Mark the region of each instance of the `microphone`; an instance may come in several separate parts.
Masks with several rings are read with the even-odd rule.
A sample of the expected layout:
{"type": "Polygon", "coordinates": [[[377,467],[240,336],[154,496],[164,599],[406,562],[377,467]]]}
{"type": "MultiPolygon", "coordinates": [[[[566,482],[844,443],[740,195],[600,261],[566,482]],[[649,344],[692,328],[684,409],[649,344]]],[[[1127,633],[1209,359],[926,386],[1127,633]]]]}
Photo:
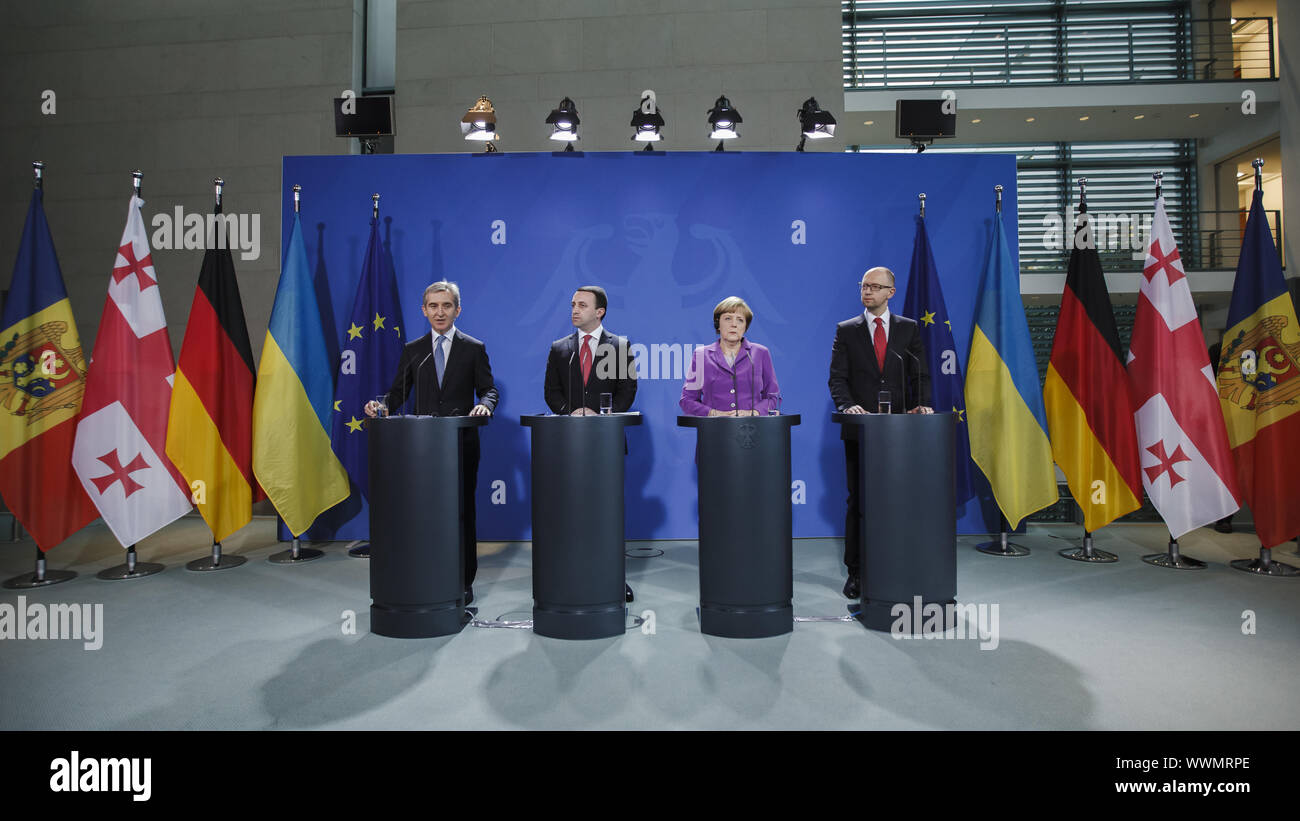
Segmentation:
{"type": "MultiPolygon", "coordinates": [[[[419,396],[420,392],[420,373],[422,368],[434,352],[431,350],[417,367],[415,374],[415,404],[414,415],[418,416],[421,415],[420,410],[419,396]]],[[[433,341],[431,335],[431,342],[433,341]]]]}
{"type": "Polygon", "coordinates": [[[573,406],[573,367],[574,359],[578,352],[578,344],[580,344],[580,333],[578,336],[579,341],[575,345],[575,347],[568,361],[568,371],[566,375],[567,395],[567,400],[566,413],[570,413],[575,409],[573,406]]]}
{"type": "Polygon", "coordinates": [[[903,403],[904,412],[908,411],[907,404],[907,375],[905,362],[900,354],[894,350],[888,352],[890,352],[899,359],[901,368],[902,368],[904,392],[903,403]]]}
{"type": "Polygon", "coordinates": [[[755,398],[754,377],[754,358],[752,346],[748,350],[750,360],[749,379],[750,383],[751,403],[751,410],[757,416],[757,411],[755,398]]]}
{"type": "Polygon", "coordinates": [[[921,364],[918,357],[909,350],[905,349],[905,352],[913,359],[915,366],[913,374],[916,382],[914,394],[916,402],[916,406],[922,405],[920,393],[919,377],[921,368],[921,364]]]}

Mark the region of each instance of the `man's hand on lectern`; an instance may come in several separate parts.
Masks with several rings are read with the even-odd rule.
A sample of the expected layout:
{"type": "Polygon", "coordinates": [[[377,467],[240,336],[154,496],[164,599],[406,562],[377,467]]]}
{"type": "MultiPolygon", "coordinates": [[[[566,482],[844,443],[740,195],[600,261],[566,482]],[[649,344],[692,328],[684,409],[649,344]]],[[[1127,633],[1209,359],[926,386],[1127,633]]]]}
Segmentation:
{"type": "Polygon", "coordinates": [[[479,404],[472,408],[469,414],[471,416],[491,416],[492,412],[485,405],[479,404]]]}
{"type": "Polygon", "coordinates": [[[908,413],[915,414],[933,414],[933,409],[927,406],[918,406],[908,411],[908,413]]]}

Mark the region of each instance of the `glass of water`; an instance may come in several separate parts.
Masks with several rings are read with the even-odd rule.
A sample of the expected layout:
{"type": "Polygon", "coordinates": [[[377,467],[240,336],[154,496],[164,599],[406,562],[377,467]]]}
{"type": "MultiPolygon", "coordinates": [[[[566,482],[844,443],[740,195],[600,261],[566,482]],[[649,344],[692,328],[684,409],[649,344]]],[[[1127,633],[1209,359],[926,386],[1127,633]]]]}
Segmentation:
{"type": "Polygon", "coordinates": [[[887,390],[878,391],[878,413],[887,414],[892,413],[892,399],[891,392],[887,390]]]}
{"type": "Polygon", "coordinates": [[[605,415],[612,413],[613,397],[612,393],[600,393],[599,410],[600,414],[605,415]]]}

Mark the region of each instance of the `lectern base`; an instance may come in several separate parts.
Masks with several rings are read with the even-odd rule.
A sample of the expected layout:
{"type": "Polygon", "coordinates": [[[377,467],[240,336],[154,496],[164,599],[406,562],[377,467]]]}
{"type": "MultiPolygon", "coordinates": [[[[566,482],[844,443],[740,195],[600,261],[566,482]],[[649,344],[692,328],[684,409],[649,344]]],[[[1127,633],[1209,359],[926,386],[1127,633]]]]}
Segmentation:
{"type": "Polygon", "coordinates": [[[371,619],[370,629],[372,633],[395,638],[428,638],[457,634],[471,619],[460,602],[456,601],[426,608],[415,608],[407,609],[372,605],[370,609],[371,619]]]}
{"type": "Polygon", "coordinates": [[[533,632],[537,635],[553,638],[577,640],[599,639],[621,635],[626,632],[626,608],[621,605],[580,610],[561,610],[535,607],[533,611],[533,632]]]}
{"type": "Polygon", "coordinates": [[[944,602],[921,602],[921,612],[914,611],[915,600],[908,602],[875,601],[864,598],[856,618],[868,629],[887,632],[892,632],[894,626],[901,619],[900,632],[905,635],[915,634],[919,636],[931,631],[940,634],[956,627],[956,602],[954,598],[944,602]],[[935,617],[926,610],[932,605],[940,610],[938,614],[941,624],[930,626],[935,617]],[[894,608],[900,604],[906,608],[901,616],[894,613],[894,608]]]}
{"type": "Polygon", "coordinates": [[[761,638],[782,635],[792,632],[794,619],[792,605],[757,608],[732,608],[702,603],[700,609],[700,629],[703,634],[729,638],[761,638]]]}

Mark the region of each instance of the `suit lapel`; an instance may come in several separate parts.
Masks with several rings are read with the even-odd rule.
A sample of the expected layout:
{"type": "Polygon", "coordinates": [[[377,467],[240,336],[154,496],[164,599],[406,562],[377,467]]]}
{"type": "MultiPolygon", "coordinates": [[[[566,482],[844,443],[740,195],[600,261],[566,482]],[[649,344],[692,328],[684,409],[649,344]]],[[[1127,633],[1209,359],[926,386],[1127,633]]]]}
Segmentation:
{"type": "Polygon", "coordinates": [[[861,317],[860,327],[862,330],[862,339],[867,351],[867,360],[869,364],[869,371],[878,378],[883,375],[878,363],[874,343],[874,321],[868,321],[864,313],[861,317]]]}

